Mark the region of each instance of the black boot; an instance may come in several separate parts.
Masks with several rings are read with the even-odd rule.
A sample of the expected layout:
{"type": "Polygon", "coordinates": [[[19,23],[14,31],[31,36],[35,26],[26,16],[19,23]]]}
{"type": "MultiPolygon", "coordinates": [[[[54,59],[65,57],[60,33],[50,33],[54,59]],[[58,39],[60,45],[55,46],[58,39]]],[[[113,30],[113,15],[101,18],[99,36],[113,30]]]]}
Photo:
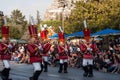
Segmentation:
{"type": "Polygon", "coordinates": [[[63,69],[63,64],[60,63],[59,69],[58,73],[61,73],[63,69]]]}
{"type": "Polygon", "coordinates": [[[41,66],[40,64],[41,68],[41,73],[43,70],[44,66],[41,62],[41,66]]]}
{"type": "Polygon", "coordinates": [[[44,62],[44,72],[48,72],[48,63],[46,62],[44,62]]]}
{"type": "Polygon", "coordinates": [[[39,76],[40,75],[42,71],[35,71],[32,78],[31,76],[29,79],[30,80],[38,80],[39,76]]]}
{"type": "Polygon", "coordinates": [[[4,68],[1,73],[1,76],[2,80],[11,80],[13,79],[9,79],[9,76],[10,68],[4,68]]]}
{"type": "Polygon", "coordinates": [[[88,77],[93,77],[93,67],[94,66],[90,65],[88,67],[88,77]]]}
{"type": "Polygon", "coordinates": [[[64,73],[68,73],[67,70],[68,65],[66,61],[64,64],[64,73]]]}
{"type": "Polygon", "coordinates": [[[7,68],[4,68],[1,72],[1,76],[2,80],[5,80],[6,78],[7,68]]]}
{"type": "Polygon", "coordinates": [[[86,77],[88,76],[88,67],[87,66],[83,66],[84,73],[83,76],[86,77]]]}

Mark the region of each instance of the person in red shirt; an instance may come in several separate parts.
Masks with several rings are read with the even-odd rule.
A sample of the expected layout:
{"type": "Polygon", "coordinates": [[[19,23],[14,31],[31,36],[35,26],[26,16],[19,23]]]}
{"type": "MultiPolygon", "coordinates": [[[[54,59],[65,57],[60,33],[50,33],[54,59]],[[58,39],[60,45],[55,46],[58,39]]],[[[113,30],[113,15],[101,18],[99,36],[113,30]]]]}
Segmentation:
{"type": "Polygon", "coordinates": [[[2,43],[0,45],[0,58],[3,62],[5,68],[1,71],[1,76],[2,80],[11,80],[13,79],[9,79],[10,66],[10,62],[9,61],[11,60],[11,56],[12,54],[11,53],[12,47],[9,43],[9,40],[5,38],[2,38],[2,43]]]}
{"type": "Polygon", "coordinates": [[[92,54],[93,48],[90,46],[92,45],[90,39],[90,29],[88,29],[86,24],[86,20],[84,20],[84,24],[85,28],[83,29],[84,37],[85,40],[83,44],[85,45],[83,46],[82,44],[82,47],[80,47],[82,51],[83,55],[83,65],[82,63],[84,72],[83,76],[86,77],[93,77],[93,52],[92,54]]]}
{"type": "Polygon", "coordinates": [[[47,39],[48,40],[44,40],[44,42],[42,46],[43,50],[43,60],[44,68],[44,72],[48,72],[48,57],[50,53],[51,44],[49,40],[47,39]]]}
{"type": "Polygon", "coordinates": [[[84,45],[85,49],[82,49],[82,47],[80,47],[82,51],[83,55],[83,68],[84,72],[83,76],[86,77],[93,77],[93,55],[98,49],[96,44],[95,46],[95,43],[88,42],[84,42],[84,45]]]}
{"type": "Polygon", "coordinates": [[[34,67],[34,71],[33,76],[28,79],[30,80],[38,80],[38,78],[42,72],[43,68],[42,63],[42,53],[40,51],[42,50],[40,46],[38,44],[38,38],[37,27],[34,25],[30,25],[29,28],[29,32],[31,37],[29,41],[29,42],[26,47],[27,47],[28,54],[30,55],[30,62],[33,66],[34,67]]]}
{"type": "Polygon", "coordinates": [[[83,76],[84,76],[87,77],[85,76],[92,77],[93,77],[93,61],[92,48],[91,48],[89,43],[86,44],[87,49],[86,50],[83,54],[83,66],[84,72],[83,76]]]}
{"type": "Polygon", "coordinates": [[[60,64],[59,68],[58,73],[61,73],[64,69],[64,73],[68,73],[67,69],[68,67],[68,53],[67,55],[68,48],[64,45],[67,45],[65,43],[65,39],[63,30],[62,30],[60,26],[60,32],[58,34],[59,40],[58,51],[60,64]]]}
{"type": "Polygon", "coordinates": [[[1,15],[4,17],[3,23],[4,21],[4,24],[1,29],[2,35],[2,42],[0,44],[0,58],[3,62],[5,68],[1,71],[1,76],[2,80],[11,80],[13,79],[9,79],[10,66],[10,62],[13,49],[13,47],[11,43],[10,45],[10,41],[9,37],[10,39],[9,34],[9,26],[7,26],[7,21],[5,17],[3,16],[5,15],[1,15]]]}
{"type": "Polygon", "coordinates": [[[48,58],[50,51],[51,45],[50,40],[48,36],[49,32],[47,28],[48,27],[47,24],[44,24],[43,28],[41,25],[41,28],[40,37],[43,43],[42,45],[43,51],[43,66],[44,72],[48,72],[48,58]]]}
{"type": "Polygon", "coordinates": [[[43,54],[39,53],[39,48],[37,44],[36,43],[36,39],[35,38],[31,38],[30,42],[27,44],[27,48],[30,56],[30,64],[31,62],[34,68],[34,73],[32,77],[30,77],[30,80],[38,80],[38,78],[42,71],[42,55],[43,54]]]}
{"type": "Polygon", "coordinates": [[[57,72],[61,73],[63,70],[64,67],[64,73],[68,73],[67,69],[68,65],[67,61],[68,63],[68,59],[67,48],[66,50],[65,46],[63,42],[60,42],[58,46],[58,51],[60,63],[59,71],[57,72]]]}

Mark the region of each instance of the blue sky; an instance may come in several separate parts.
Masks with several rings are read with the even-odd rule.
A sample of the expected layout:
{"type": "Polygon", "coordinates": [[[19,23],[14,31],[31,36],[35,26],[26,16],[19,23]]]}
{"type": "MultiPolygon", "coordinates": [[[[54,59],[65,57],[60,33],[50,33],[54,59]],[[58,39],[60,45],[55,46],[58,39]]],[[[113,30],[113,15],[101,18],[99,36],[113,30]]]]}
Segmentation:
{"type": "Polygon", "coordinates": [[[42,18],[43,18],[43,16],[47,7],[51,5],[51,3],[55,0],[0,0],[0,11],[3,11],[5,15],[6,15],[10,16],[12,11],[16,9],[20,10],[23,14],[24,16],[25,14],[26,18],[28,18],[30,14],[31,15],[35,17],[37,9],[39,11],[42,18]]]}

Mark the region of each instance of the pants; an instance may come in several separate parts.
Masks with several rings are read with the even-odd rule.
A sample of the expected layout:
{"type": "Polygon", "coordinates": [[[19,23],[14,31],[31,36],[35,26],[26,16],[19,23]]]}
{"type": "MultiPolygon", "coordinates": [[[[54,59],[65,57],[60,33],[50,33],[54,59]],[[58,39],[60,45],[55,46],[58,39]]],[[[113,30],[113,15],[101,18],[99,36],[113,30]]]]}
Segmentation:
{"type": "Polygon", "coordinates": [[[43,56],[43,60],[46,62],[48,62],[48,56],[43,56]]]}
{"type": "Polygon", "coordinates": [[[9,60],[3,60],[4,67],[6,68],[10,68],[10,64],[9,60]]]}
{"type": "Polygon", "coordinates": [[[10,68],[10,64],[9,60],[3,60],[4,67],[5,67],[1,72],[1,76],[2,80],[9,80],[9,76],[10,68]]]}
{"type": "Polygon", "coordinates": [[[34,72],[32,77],[30,77],[30,80],[38,80],[39,76],[41,73],[43,69],[43,67],[42,63],[38,62],[34,62],[36,63],[32,63],[34,68],[34,72]]]}
{"type": "Polygon", "coordinates": [[[42,65],[40,62],[35,62],[37,63],[32,63],[34,68],[34,71],[38,71],[42,70],[41,64],[42,65]]]}
{"type": "Polygon", "coordinates": [[[48,56],[43,56],[43,57],[44,62],[43,60],[44,67],[44,72],[47,72],[48,70],[48,56]]]}
{"type": "Polygon", "coordinates": [[[92,65],[93,65],[93,59],[83,59],[83,66],[92,65]]]}
{"type": "Polygon", "coordinates": [[[84,72],[83,76],[85,76],[92,77],[93,75],[93,59],[84,59],[83,57],[83,68],[84,72]]]}
{"type": "Polygon", "coordinates": [[[67,73],[68,64],[67,61],[69,60],[65,59],[60,59],[60,64],[58,73],[59,72],[60,74],[63,70],[63,66],[64,68],[64,73],[67,73]]]}

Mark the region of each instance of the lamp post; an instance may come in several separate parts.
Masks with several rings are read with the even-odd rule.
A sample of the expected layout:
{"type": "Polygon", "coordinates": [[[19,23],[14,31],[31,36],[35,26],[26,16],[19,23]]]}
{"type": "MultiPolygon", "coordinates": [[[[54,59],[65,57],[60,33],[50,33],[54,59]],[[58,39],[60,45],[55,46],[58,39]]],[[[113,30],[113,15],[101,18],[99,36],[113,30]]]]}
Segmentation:
{"type": "Polygon", "coordinates": [[[64,33],[64,11],[66,4],[65,0],[59,0],[59,7],[62,7],[61,17],[62,23],[62,27],[64,33]]]}

